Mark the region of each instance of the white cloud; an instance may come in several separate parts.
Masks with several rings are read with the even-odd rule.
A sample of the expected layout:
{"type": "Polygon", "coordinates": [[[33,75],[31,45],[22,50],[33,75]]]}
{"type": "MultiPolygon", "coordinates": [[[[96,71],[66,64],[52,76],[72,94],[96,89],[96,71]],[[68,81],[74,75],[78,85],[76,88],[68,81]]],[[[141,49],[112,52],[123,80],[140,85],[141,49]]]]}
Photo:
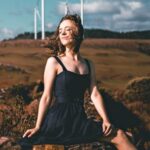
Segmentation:
{"type": "Polygon", "coordinates": [[[134,15],[132,10],[128,9],[128,10],[124,8],[121,8],[121,13],[119,14],[115,14],[111,17],[115,20],[122,20],[132,18],[133,16],[134,15]]]}
{"type": "MultiPolygon", "coordinates": [[[[100,28],[113,30],[118,31],[122,30],[123,31],[137,30],[150,29],[150,27],[148,27],[149,22],[147,23],[148,20],[150,20],[149,9],[149,5],[150,3],[147,3],[142,0],[93,0],[84,0],[84,26],[87,28],[100,28]]],[[[76,13],[80,14],[80,1],[77,2],[79,3],[69,3],[70,14],[71,13],[76,13]]],[[[59,3],[58,9],[60,13],[60,14],[64,14],[65,7],[65,3],[59,3]]]]}
{"type": "Polygon", "coordinates": [[[146,18],[143,16],[146,16],[144,9],[144,7],[142,3],[140,2],[135,1],[127,2],[128,1],[124,2],[124,5],[120,5],[120,13],[116,14],[115,13],[112,17],[114,21],[135,21],[135,19],[140,21],[143,17],[146,18]]]}
{"type": "MultiPolygon", "coordinates": [[[[103,1],[92,1],[91,3],[91,1],[87,3],[84,3],[84,12],[87,13],[106,13],[119,12],[118,3],[115,2],[111,3],[107,1],[101,0],[103,1]]],[[[68,4],[70,12],[73,13],[80,13],[80,3],[76,3],[72,4],[68,4]]],[[[65,10],[65,3],[61,3],[63,2],[59,3],[58,9],[61,14],[64,14],[65,10]]]]}
{"type": "Polygon", "coordinates": [[[51,29],[53,26],[53,24],[49,22],[50,23],[46,23],[46,25],[45,25],[47,29],[51,29]]]}
{"type": "MultiPolygon", "coordinates": [[[[150,16],[149,14],[150,0],[84,0],[84,27],[89,28],[97,28],[108,29],[118,31],[143,30],[145,29],[150,30],[150,16]]],[[[12,38],[16,36],[18,34],[22,33],[26,31],[33,32],[33,7],[29,7],[32,5],[27,6],[22,3],[20,5],[18,4],[16,9],[8,9],[8,16],[2,15],[6,17],[2,18],[0,22],[1,22],[0,33],[0,40],[3,39],[12,38]],[[4,24],[6,18],[7,18],[12,22],[8,24],[4,24]],[[26,18],[25,22],[22,21],[22,18],[26,18]],[[32,22],[30,25],[28,21],[32,22]],[[11,18],[14,17],[15,15],[15,18],[11,18]],[[11,16],[10,14],[11,11],[11,16]]],[[[51,31],[55,30],[58,23],[58,18],[59,20],[61,16],[65,14],[65,5],[64,0],[62,0],[58,2],[60,3],[56,3],[57,5],[46,7],[49,9],[45,9],[45,17],[46,23],[45,27],[47,31],[51,31]]],[[[68,0],[69,10],[70,8],[70,13],[76,13],[80,14],[80,0],[71,0],[76,3],[70,2],[72,1],[68,0]]],[[[38,23],[38,28],[40,31],[40,23],[38,23]]],[[[51,2],[49,1],[47,1],[49,4],[50,6],[51,2]]]]}
{"type": "Polygon", "coordinates": [[[84,7],[85,9],[85,13],[107,13],[118,12],[119,10],[117,6],[119,4],[115,3],[117,2],[111,3],[107,1],[98,1],[100,2],[96,1],[92,1],[94,2],[87,3],[86,2],[84,7]]]}
{"type": "Polygon", "coordinates": [[[2,30],[1,28],[1,33],[7,36],[8,35],[13,35],[13,31],[7,28],[3,28],[2,30]]]}
{"type": "Polygon", "coordinates": [[[14,31],[5,27],[1,29],[0,30],[0,40],[14,37],[16,35],[14,31]]]}
{"type": "Polygon", "coordinates": [[[65,14],[65,2],[60,2],[58,6],[58,10],[60,14],[65,14]]]}
{"type": "Polygon", "coordinates": [[[132,1],[134,2],[127,2],[127,5],[132,9],[130,10],[135,10],[140,8],[144,5],[142,3],[137,1],[132,1]]]}

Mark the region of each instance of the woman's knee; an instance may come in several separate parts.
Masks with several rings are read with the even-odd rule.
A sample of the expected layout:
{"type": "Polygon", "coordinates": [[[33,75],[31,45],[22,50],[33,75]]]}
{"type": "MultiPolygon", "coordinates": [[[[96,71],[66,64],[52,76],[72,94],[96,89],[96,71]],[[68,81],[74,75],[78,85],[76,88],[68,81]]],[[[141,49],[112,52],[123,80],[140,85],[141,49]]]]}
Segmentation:
{"type": "Polygon", "coordinates": [[[124,131],[120,129],[118,129],[117,134],[117,136],[121,138],[126,137],[126,135],[124,131]]]}
{"type": "Polygon", "coordinates": [[[117,143],[115,144],[119,143],[122,143],[126,141],[127,139],[126,135],[124,131],[120,129],[118,129],[116,133],[116,135],[112,140],[111,139],[112,143],[117,143]]]}

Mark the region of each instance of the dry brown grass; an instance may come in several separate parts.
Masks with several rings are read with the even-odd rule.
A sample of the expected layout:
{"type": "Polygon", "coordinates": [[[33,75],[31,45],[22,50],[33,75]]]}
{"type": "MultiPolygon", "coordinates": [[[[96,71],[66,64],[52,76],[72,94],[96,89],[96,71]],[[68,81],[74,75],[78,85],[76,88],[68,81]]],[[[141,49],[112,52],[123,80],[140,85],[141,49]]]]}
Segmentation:
{"type": "MultiPolygon", "coordinates": [[[[150,40],[130,40],[108,39],[86,39],[82,45],[81,50],[81,54],[86,57],[93,61],[95,65],[96,71],[97,80],[101,81],[102,85],[108,88],[113,89],[123,89],[125,84],[131,79],[135,77],[148,76],[150,75],[150,71],[149,67],[150,63],[149,55],[139,52],[139,45],[150,45],[150,40]]],[[[23,74],[14,72],[9,72],[4,70],[0,70],[0,75],[1,73],[0,80],[1,80],[0,87],[6,87],[13,84],[23,82],[23,83],[28,82],[34,81],[39,79],[43,79],[43,75],[45,64],[47,59],[50,55],[48,52],[49,50],[45,48],[41,48],[40,46],[42,43],[40,40],[35,42],[31,40],[18,40],[16,41],[11,41],[3,43],[0,43],[1,47],[0,48],[0,63],[6,64],[10,64],[15,65],[28,71],[30,73],[27,75],[23,74]]]]}

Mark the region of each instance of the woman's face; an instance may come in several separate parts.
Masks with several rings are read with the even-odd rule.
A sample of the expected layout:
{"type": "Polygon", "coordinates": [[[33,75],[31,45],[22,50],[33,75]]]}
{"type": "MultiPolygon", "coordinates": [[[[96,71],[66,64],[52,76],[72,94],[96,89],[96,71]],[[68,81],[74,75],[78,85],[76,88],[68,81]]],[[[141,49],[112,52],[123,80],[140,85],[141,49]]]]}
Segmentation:
{"type": "Polygon", "coordinates": [[[67,46],[71,46],[74,42],[74,40],[73,35],[75,31],[76,33],[77,29],[77,28],[74,23],[70,20],[65,20],[63,21],[62,21],[59,27],[59,38],[62,44],[62,45],[67,46]]]}

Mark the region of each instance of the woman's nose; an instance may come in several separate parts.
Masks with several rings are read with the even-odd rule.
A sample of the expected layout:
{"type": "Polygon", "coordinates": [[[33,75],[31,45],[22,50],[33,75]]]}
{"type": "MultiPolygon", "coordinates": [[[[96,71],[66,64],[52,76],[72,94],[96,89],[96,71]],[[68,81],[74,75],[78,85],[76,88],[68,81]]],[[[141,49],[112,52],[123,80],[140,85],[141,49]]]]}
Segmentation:
{"type": "Polygon", "coordinates": [[[62,30],[62,35],[65,35],[66,33],[66,31],[64,30],[62,30]]]}

